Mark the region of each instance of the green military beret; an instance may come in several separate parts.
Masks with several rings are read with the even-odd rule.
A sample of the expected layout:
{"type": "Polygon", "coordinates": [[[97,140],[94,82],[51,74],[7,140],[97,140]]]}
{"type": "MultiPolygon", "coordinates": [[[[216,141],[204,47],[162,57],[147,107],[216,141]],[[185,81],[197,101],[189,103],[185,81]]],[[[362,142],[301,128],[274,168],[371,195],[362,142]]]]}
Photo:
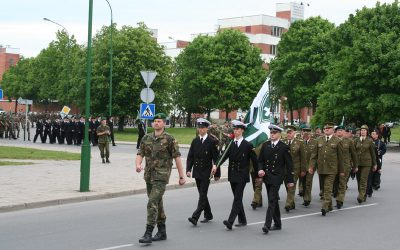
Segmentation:
{"type": "Polygon", "coordinates": [[[342,125],[338,125],[335,129],[335,131],[340,130],[345,130],[345,127],[342,125]]]}
{"type": "Polygon", "coordinates": [[[346,132],[351,132],[355,130],[351,127],[347,127],[346,130],[346,132]]]}
{"type": "Polygon", "coordinates": [[[302,131],[305,132],[311,132],[311,128],[310,128],[306,126],[302,128],[302,131]]]}
{"type": "Polygon", "coordinates": [[[107,120],[106,117],[101,117],[101,122],[103,120],[107,120]]]}
{"type": "Polygon", "coordinates": [[[166,114],[162,113],[158,113],[154,116],[154,120],[157,119],[167,120],[165,119],[167,118],[166,114]]]}
{"type": "Polygon", "coordinates": [[[363,124],[365,125],[362,125],[360,129],[364,129],[368,130],[369,129],[367,125],[363,124]]]}

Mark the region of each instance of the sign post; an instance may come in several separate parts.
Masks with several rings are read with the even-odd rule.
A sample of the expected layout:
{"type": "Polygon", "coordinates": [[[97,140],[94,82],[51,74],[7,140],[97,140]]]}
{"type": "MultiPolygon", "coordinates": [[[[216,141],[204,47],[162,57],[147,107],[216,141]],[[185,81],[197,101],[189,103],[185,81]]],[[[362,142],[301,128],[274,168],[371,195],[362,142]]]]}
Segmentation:
{"type": "Polygon", "coordinates": [[[140,71],[140,72],[145,83],[147,87],[147,88],[142,89],[141,93],[140,94],[141,100],[147,104],[148,105],[145,105],[141,104],[140,109],[140,115],[141,119],[146,119],[145,133],[147,134],[148,121],[146,120],[154,118],[155,112],[155,104],[148,104],[150,103],[154,100],[155,96],[154,92],[150,87],[155,78],[158,72],[154,71],[140,71]],[[149,115],[152,111],[152,116],[143,116],[143,114],[145,115],[149,115]],[[142,108],[143,106],[144,110],[142,112],[142,108]]]}

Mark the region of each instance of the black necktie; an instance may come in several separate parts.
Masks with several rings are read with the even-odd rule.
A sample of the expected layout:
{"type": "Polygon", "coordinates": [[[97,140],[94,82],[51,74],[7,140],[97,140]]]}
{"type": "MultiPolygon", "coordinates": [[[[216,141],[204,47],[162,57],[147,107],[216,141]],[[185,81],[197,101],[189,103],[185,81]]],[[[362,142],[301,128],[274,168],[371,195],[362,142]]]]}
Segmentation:
{"type": "Polygon", "coordinates": [[[308,145],[308,141],[305,141],[305,144],[308,145]]]}
{"type": "Polygon", "coordinates": [[[274,142],[273,144],[272,142],[272,148],[276,147],[275,146],[274,142]]]}
{"type": "Polygon", "coordinates": [[[238,149],[238,141],[235,141],[235,144],[238,149]]]}
{"type": "Polygon", "coordinates": [[[329,140],[329,137],[326,137],[326,142],[330,141],[329,140]]]}
{"type": "Polygon", "coordinates": [[[288,145],[290,146],[292,141],[290,140],[288,145]]]}
{"type": "Polygon", "coordinates": [[[201,136],[200,141],[201,139],[201,143],[203,143],[203,138],[201,136]]]}

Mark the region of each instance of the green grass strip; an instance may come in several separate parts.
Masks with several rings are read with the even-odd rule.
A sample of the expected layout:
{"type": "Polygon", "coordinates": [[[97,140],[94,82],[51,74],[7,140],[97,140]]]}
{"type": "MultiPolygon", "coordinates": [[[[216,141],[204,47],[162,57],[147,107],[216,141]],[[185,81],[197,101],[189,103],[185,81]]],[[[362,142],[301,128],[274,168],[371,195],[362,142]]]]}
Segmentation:
{"type": "Polygon", "coordinates": [[[30,148],[14,147],[4,146],[0,146],[0,159],[21,159],[44,160],[80,160],[80,153],[73,153],[62,151],[43,150],[30,148]]]}

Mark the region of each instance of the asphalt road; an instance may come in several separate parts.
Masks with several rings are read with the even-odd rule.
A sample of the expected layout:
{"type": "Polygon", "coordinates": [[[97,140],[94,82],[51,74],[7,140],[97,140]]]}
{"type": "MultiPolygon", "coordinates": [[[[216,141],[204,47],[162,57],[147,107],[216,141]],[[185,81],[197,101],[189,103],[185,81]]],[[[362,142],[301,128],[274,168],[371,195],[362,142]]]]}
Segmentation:
{"type": "MultiPolygon", "coordinates": [[[[207,224],[203,224],[193,227],[187,220],[195,208],[198,196],[194,188],[181,189],[168,191],[165,195],[164,204],[166,210],[168,241],[155,242],[149,247],[156,249],[297,249],[400,249],[400,240],[398,233],[400,202],[398,198],[400,168],[398,168],[400,161],[399,153],[387,153],[385,161],[382,188],[374,193],[372,198],[362,205],[357,205],[356,181],[350,181],[343,210],[331,212],[325,217],[321,216],[317,189],[312,190],[314,199],[309,208],[302,207],[300,197],[296,196],[296,210],[287,213],[282,211],[283,222],[283,231],[274,231],[265,236],[261,230],[266,210],[266,201],[263,208],[253,211],[250,206],[252,191],[250,185],[246,186],[244,202],[248,222],[248,226],[243,228],[235,228],[231,231],[226,230],[222,221],[228,217],[232,200],[229,183],[223,183],[210,186],[209,197],[215,220],[207,224]]],[[[146,205],[147,198],[144,194],[125,197],[20,211],[0,214],[0,249],[94,249],[139,249],[143,247],[139,245],[138,240],[143,234],[145,229],[146,205]]],[[[282,185],[280,192],[282,199],[280,205],[282,210],[286,196],[282,185]]],[[[316,178],[314,187],[318,186],[316,178]]]]}

